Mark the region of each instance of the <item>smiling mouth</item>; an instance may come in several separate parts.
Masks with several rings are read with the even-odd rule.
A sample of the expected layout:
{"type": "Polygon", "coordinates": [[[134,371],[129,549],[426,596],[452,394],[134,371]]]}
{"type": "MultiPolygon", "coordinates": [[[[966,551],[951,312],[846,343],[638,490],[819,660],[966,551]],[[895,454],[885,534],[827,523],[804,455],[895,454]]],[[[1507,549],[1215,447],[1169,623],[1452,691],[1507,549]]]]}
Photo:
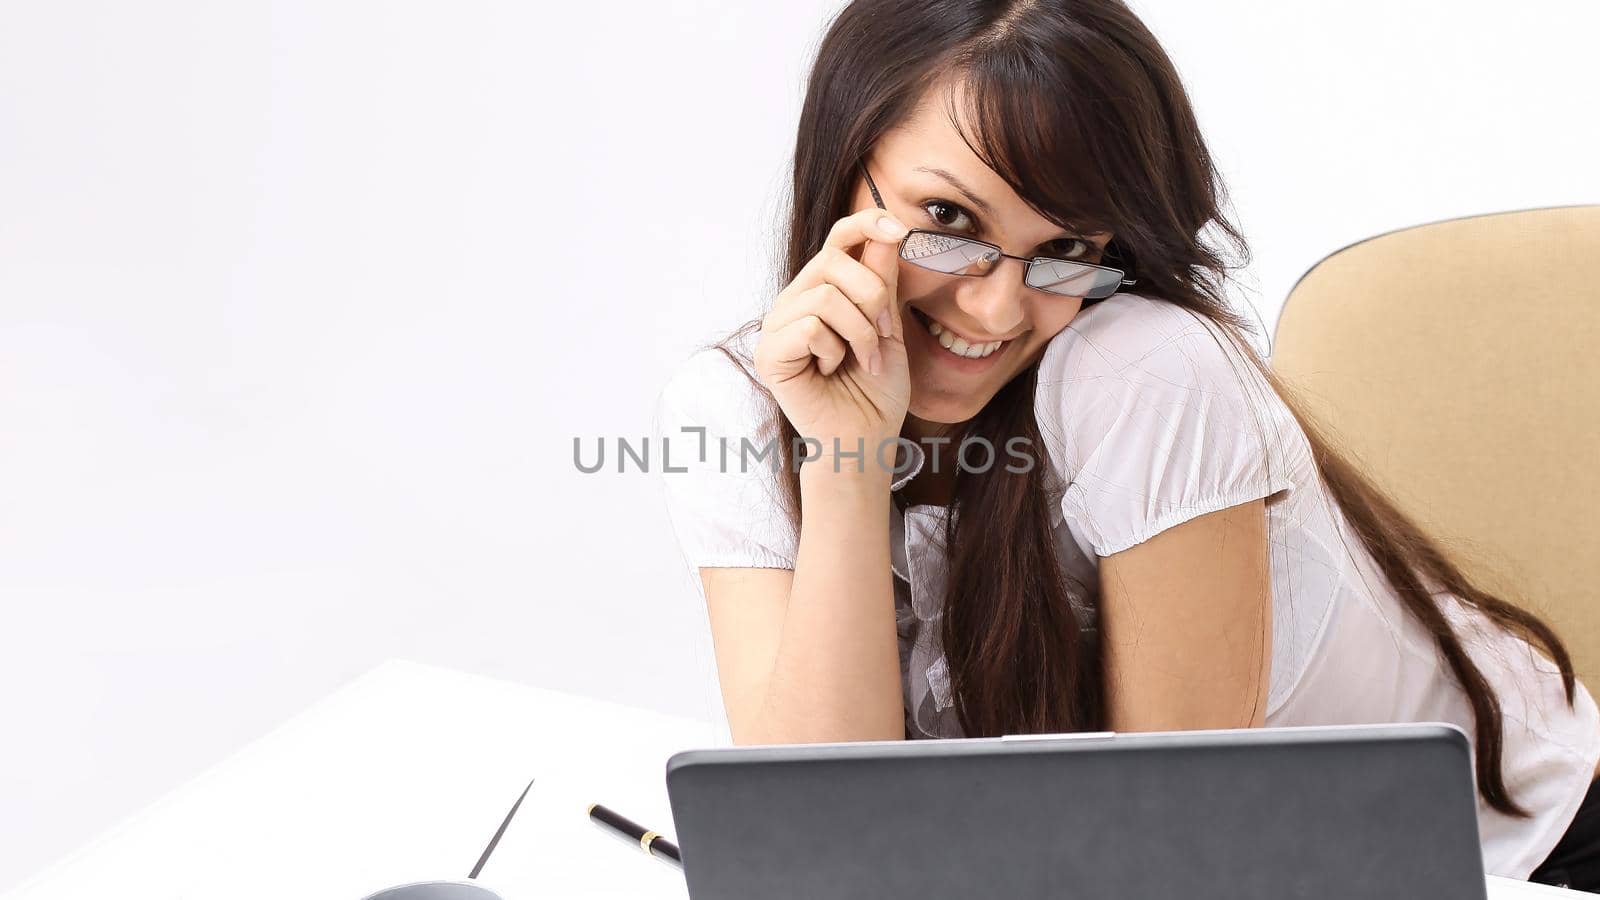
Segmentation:
{"type": "Polygon", "coordinates": [[[924,329],[940,346],[953,355],[968,359],[985,359],[999,352],[1012,342],[1009,340],[971,343],[915,307],[910,307],[912,314],[922,325],[924,329]]]}

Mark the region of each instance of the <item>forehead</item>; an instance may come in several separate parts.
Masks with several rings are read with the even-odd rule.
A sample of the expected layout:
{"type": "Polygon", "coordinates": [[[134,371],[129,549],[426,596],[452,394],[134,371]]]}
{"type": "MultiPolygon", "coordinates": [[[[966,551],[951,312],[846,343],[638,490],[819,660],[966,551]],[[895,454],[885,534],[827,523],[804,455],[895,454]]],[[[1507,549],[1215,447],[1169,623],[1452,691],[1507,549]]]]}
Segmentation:
{"type": "Polygon", "coordinates": [[[960,117],[962,97],[959,85],[945,81],[926,90],[913,111],[901,122],[882,136],[877,149],[883,156],[893,156],[897,161],[909,162],[909,157],[925,157],[928,164],[955,172],[970,184],[981,181],[981,189],[991,195],[997,186],[1010,194],[1009,188],[971,149],[952,120],[952,115],[960,117]]]}

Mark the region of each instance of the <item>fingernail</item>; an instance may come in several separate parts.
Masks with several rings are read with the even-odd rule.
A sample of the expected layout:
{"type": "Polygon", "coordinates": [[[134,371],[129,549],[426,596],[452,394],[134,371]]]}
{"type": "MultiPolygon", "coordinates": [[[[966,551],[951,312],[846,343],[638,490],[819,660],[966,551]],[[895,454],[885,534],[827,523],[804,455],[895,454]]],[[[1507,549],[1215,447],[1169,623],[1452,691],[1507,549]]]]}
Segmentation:
{"type": "Polygon", "coordinates": [[[868,368],[871,373],[875,375],[881,375],[882,369],[881,351],[875,350],[869,355],[868,368]]]}
{"type": "Polygon", "coordinates": [[[892,322],[889,309],[887,307],[882,310],[877,318],[877,327],[880,335],[886,337],[891,336],[892,332],[892,322]]]}
{"type": "Polygon", "coordinates": [[[886,216],[878,219],[878,227],[883,231],[896,239],[903,238],[908,231],[907,227],[890,217],[886,216]]]}

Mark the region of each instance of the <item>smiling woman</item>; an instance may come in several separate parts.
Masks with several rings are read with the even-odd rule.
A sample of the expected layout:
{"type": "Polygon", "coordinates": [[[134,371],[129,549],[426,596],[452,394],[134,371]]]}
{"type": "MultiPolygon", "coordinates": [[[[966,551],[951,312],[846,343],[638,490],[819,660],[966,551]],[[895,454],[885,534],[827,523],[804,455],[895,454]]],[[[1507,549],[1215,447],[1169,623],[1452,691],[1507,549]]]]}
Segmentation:
{"type": "Polygon", "coordinates": [[[1020,733],[1447,721],[1471,734],[1486,871],[1522,879],[1538,872],[1573,823],[1600,761],[1600,709],[1573,671],[1562,641],[1537,617],[1481,590],[1320,434],[1247,340],[1248,321],[1222,300],[1227,254],[1201,236],[1217,233],[1243,253],[1243,239],[1221,214],[1222,188],[1176,71],[1147,28],[1118,0],[1025,3],[856,0],[839,13],[818,50],[799,124],[783,289],[767,313],[688,361],[661,393],[662,432],[704,427],[707,440],[777,438],[775,466],[731,469],[713,455],[664,480],[676,534],[705,591],[730,731],[739,743],[981,736],[1020,733]],[[1076,295],[1052,290],[1089,266],[1117,273],[1076,295]],[[870,464],[872,448],[899,441],[894,472],[870,464]],[[1045,256],[1064,282],[1029,275],[1045,256]],[[1003,464],[1018,446],[1033,465],[1003,464]],[[801,437],[824,452],[800,460],[801,437]]]}

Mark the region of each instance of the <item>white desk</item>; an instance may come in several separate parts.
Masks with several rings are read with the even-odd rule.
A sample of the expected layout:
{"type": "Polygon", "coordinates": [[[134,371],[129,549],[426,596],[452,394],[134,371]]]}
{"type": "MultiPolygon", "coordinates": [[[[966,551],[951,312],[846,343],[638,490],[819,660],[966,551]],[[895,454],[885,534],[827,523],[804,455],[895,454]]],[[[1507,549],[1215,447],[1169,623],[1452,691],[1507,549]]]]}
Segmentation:
{"type": "MultiPolygon", "coordinates": [[[[478,880],[512,900],[553,897],[682,900],[688,897],[680,871],[631,848],[587,821],[586,806],[597,801],[667,835],[673,832],[664,780],[665,759],[681,748],[715,745],[714,725],[414,663],[390,660],[7,894],[17,900],[81,900],[95,897],[230,900],[309,898],[355,900],[383,887],[418,880],[465,877],[528,779],[537,781],[478,880]]],[[[1595,896],[1490,876],[1491,900],[1595,896]]]]}

